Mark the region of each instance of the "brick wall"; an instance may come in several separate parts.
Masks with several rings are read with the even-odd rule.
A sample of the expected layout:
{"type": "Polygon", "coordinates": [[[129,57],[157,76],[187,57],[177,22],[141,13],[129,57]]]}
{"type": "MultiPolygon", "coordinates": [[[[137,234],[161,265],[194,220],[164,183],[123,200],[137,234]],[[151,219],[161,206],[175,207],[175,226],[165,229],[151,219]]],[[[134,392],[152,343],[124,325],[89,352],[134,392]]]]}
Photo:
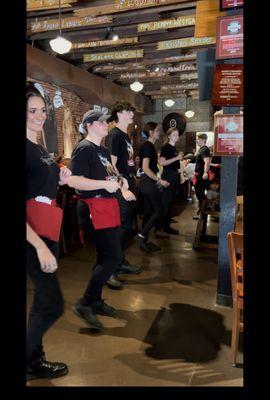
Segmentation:
{"type": "MultiPolygon", "coordinates": [[[[55,95],[55,92],[58,88],[61,92],[61,96],[66,106],[70,108],[73,117],[74,125],[74,131],[72,134],[72,143],[74,147],[78,140],[79,136],[78,131],[78,127],[81,121],[83,114],[92,107],[92,105],[84,102],[73,92],[67,90],[61,87],[37,80],[35,78],[34,82],[41,84],[43,88],[47,91],[52,101],[55,95]]],[[[63,118],[63,107],[58,107],[60,108],[55,109],[56,122],[57,126],[57,140],[58,154],[61,155],[64,149],[63,134],[62,128],[63,118]]],[[[28,77],[27,81],[32,81],[34,80],[28,77]]]]}

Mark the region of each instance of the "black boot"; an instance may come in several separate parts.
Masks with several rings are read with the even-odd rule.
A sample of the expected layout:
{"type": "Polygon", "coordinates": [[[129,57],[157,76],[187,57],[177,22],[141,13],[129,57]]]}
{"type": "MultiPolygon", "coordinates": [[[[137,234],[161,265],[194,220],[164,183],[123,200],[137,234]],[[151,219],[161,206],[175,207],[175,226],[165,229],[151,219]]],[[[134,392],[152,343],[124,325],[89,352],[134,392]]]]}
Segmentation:
{"type": "Polygon", "coordinates": [[[67,366],[65,363],[55,362],[50,362],[45,359],[45,354],[43,351],[42,354],[41,358],[27,367],[27,381],[35,379],[53,379],[62,376],[66,375],[69,371],[67,366]]]}
{"type": "Polygon", "coordinates": [[[116,273],[112,275],[111,275],[109,279],[106,282],[107,286],[111,289],[119,290],[123,288],[123,284],[118,278],[117,274],[116,273]]]}
{"type": "Polygon", "coordinates": [[[124,258],[121,264],[118,268],[117,271],[118,273],[131,274],[137,274],[141,272],[141,267],[136,266],[132,265],[125,259],[124,258]]]}
{"type": "Polygon", "coordinates": [[[94,330],[99,331],[103,328],[102,324],[97,318],[95,309],[92,306],[84,305],[82,303],[80,298],[72,308],[73,312],[79,317],[86,322],[88,326],[94,330]]]}

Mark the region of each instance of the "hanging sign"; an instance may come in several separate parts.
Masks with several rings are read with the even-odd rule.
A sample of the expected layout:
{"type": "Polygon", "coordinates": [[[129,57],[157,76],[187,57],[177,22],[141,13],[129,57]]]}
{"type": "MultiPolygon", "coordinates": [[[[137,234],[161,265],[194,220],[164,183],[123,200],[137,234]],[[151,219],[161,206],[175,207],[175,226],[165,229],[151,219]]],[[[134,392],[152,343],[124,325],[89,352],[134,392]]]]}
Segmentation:
{"type": "Polygon", "coordinates": [[[193,15],[186,15],[188,16],[183,16],[176,18],[169,19],[158,21],[153,21],[151,22],[138,24],[137,28],[138,32],[152,31],[164,29],[169,29],[187,26],[190,26],[195,25],[195,16],[193,15]]]}
{"type": "Polygon", "coordinates": [[[146,72],[141,72],[129,73],[129,72],[121,74],[118,80],[123,81],[133,80],[138,79],[142,79],[153,78],[169,76],[167,73],[158,71],[159,72],[152,72],[144,71],[146,72]]]}
{"type": "Polygon", "coordinates": [[[243,106],[243,64],[217,64],[215,70],[213,86],[212,100],[212,104],[220,106],[243,106]]]}
{"type": "MultiPolygon", "coordinates": [[[[151,98],[154,99],[162,99],[170,97],[168,96],[170,95],[166,93],[162,94],[160,94],[152,95],[150,92],[151,98]]],[[[172,97],[175,99],[180,98],[185,98],[188,96],[184,93],[172,93],[172,97]]]]}
{"type": "Polygon", "coordinates": [[[243,58],[243,14],[238,16],[231,16],[221,17],[217,18],[217,38],[216,55],[216,59],[242,58],[243,58]]]}
{"type": "Polygon", "coordinates": [[[164,85],[159,88],[163,91],[170,90],[180,90],[178,89],[184,90],[191,89],[195,89],[199,88],[199,84],[197,82],[195,83],[187,83],[183,84],[169,85],[164,85]]]}
{"type": "Polygon", "coordinates": [[[72,48],[70,49],[92,48],[106,46],[112,46],[123,44],[133,44],[138,43],[138,37],[132,37],[128,38],[118,39],[117,41],[111,40],[92,41],[88,42],[74,43],[72,44],[72,48]]]}
{"type": "Polygon", "coordinates": [[[239,156],[243,154],[243,114],[225,114],[221,115],[214,115],[214,150],[213,154],[221,156],[239,156]]]}
{"type": "Polygon", "coordinates": [[[115,0],[115,7],[117,11],[124,10],[143,8],[149,7],[166,5],[175,3],[178,1],[174,0],[115,0]]]}
{"type": "Polygon", "coordinates": [[[86,62],[100,61],[109,60],[123,59],[138,58],[142,58],[143,56],[143,50],[126,50],[124,51],[109,52],[103,53],[98,53],[84,54],[83,57],[83,61],[86,62]]]}
{"type": "Polygon", "coordinates": [[[167,50],[177,48],[195,47],[212,45],[216,43],[216,38],[214,37],[205,37],[201,38],[189,37],[190,38],[177,39],[157,42],[157,50],[167,50]]]}
{"type": "Polygon", "coordinates": [[[235,8],[242,7],[244,4],[244,0],[220,0],[220,9],[221,11],[225,11],[229,9],[233,9],[235,8]]]}
{"type": "MultiPolygon", "coordinates": [[[[32,11],[48,9],[52,9],[59,8],[59,0],[27,0],[27,10],[28,12],[32,11]]],[[[61,0],[61,8],[65,8],[73,6],[69,3],[75,3],[78,1],[76,0],[61,0]]]]}
{"type": "MultiPolygon", "coordinates": [[[[89,26],[103,24],[112,23],[112,16],[100,16],[95,18],[91,17],[76,17],[62,18],[62,29],[68,29],[81,27],[85,26],[89,26]]],[[[44,20],[30,23],[30,28],[32,33],[44,32],[45,31],[57,30],[60,28],[59,23],[59,19],[53,19],[49,20],[44,20]]]]}
{"type": "Polygon", "coordinates": [[[55,108],[60,108],[58,107],[64,106],[64,105],[61,95],[61,91],[57,90],[55,93],[55,95],[53,99],[53,103],[55,108]]]}

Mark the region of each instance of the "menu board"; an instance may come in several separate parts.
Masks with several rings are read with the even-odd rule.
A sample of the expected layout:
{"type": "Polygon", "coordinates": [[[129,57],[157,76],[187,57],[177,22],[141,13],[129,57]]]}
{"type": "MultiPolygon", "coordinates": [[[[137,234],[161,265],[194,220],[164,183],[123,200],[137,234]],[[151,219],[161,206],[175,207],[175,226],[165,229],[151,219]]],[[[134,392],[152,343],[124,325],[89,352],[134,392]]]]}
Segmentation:
{"type": "Polygon", "coordinates": [[[213,86],[212,100],[212,104],[220,106],[243,106],[243,64],[217,64],[215,70],[213,86]]]}
{"type": "Polygon", "coordinates": [[[225,11],[229,9],[237,8],[238,7],[242,7],[244,4],[244,0],[220,0],[220,11],[225,11]]]}
{"type": "Polygon", "coordinates": [[[241,58],[243,57],[243,15],[236,16],[232,16],[218,17],[217,20],[216,50],[216,59],[220,59],[241,58]]]}
{"type": "Polygon", "coordinates": [[[243,154],[243,114],[225,114],[221,115],[214,115],[214,145],[213,154],[220,156],[239,156],[243,154]]]}

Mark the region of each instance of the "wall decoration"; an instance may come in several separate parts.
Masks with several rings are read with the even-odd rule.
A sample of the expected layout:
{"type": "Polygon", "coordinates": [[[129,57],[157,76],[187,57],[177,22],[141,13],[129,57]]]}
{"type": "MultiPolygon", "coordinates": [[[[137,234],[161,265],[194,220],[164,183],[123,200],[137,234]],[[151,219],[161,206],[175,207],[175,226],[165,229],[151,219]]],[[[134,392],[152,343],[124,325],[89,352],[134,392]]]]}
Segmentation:
{"type": "Polygon", "coordinates": [[[220,0],[220,9],[221,11],[225,11],[231,9],[240,8],[238,7],[243,7],[244,3],[244,0],[220,0]]]}
{"type": "Polygon", "coordinates": [[[241,58],[243,57],[243,15],[239,15],[237,16],[231,16],[221,17],[217,18],[217,38],[216,55],[216,59],[220,59],[241,58]]]}
{"type": "Polygon", "coordinates": [[[64,105],[61,95],[61,91],[59,90],[58,89],[55,93],[55,95],[53,99],[53,103],[55,108],[58,108],[64,105]]]}
{"type": "Polygon", "coordinates": [[[215,70],[213,86],[212,100],[212,104],[220,106],[243,106],[243,64],[217,64],[215,70]]]}
{"type": "Polygon", "coordinates": [[[64,158],[71,158],[71,156],[73,148],[73,143],[72,138],[74,134],[76,131],[73,118],[71,111],[72,110],[68,107],[66,102],[65,101],[65,106],[63,112],[63,118],[62,129],[63,133],[64,153],[64,158]]]}
{"type": "Polygon", "coordinates": [[[214,147],[214,155],[225,156],[239,156],[243,154],[243,114],[222,114],[214,116],[214,130],[215,134],[214,147]]]}

